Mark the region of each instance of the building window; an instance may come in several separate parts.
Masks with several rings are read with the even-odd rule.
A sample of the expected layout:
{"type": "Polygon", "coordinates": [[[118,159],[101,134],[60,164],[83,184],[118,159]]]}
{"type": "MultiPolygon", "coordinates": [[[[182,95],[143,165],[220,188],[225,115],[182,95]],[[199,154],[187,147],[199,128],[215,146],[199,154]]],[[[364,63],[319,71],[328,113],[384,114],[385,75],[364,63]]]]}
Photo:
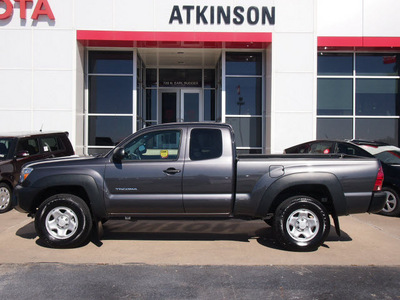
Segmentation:
{"type": "Polygon", "coordinates": [[[108,151],[125,137],[132,133],[133,125],[133,85],[134,79],[133,52],[111,51],[89,51],[88,56],[88,88],[87,137],[87,154],[94,154],[108,151]]]}
{"type": "Polygon", "coordinates": [[[318,56],[318,83],[317,118],[317,139],[360,139],[382,141],[399,146],[399,136],[400,96],[399,92],[400,72],[400,54],[394,53],[338,53],[320,52],[318,56]]]}
{"type": "Polygon", "coordinates": [[[226,122],[232,125],[234,129],[237,146],[239,153],[262,153],[262,103],[263,81],[262,53],[226,52],[226,110],[225,112],[226,122]]]}

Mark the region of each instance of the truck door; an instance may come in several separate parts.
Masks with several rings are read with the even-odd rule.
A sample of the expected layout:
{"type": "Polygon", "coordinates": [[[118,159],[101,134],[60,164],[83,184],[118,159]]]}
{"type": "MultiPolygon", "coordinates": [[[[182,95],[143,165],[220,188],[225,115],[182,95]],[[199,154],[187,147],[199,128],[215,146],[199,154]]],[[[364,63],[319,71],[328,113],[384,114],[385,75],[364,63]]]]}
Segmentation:
{"type": "Polygon", "coordinates": [[[230,131],[212,128],[196,128],[189,131],[190,139],[188,139],[188,150],[185,157],[185,164],[183,178],[183,199],[186,214],[212,214],[225,215],[231,213],[233,202],[233,182],[234,177],[232,145],[231,140],[230,131]]]}
{"type": "Polygon", "coordinates": [[[180,157],[180,147],[183,134],[183,130],[158,130],[144,133],[121,146],[124,152],[124,156],[119,161],[115,161],[107,165],[105,171],[105,183],[107,187],[108,199],[108,208],[111,213],[150,213],[154,214],[173,213],[183,213],[182,188],[183,161],[180,157]]]}

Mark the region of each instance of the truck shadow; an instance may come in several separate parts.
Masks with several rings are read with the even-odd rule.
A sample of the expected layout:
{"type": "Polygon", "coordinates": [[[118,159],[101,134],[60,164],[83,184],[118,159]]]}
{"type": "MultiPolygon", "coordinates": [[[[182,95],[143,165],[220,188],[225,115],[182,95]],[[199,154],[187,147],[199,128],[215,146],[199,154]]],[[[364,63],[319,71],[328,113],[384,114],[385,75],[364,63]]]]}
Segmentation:
{"type": "MultiPolygon", "coordinates": [[[[248,242],[255,239],[261,245],[270,248],[284,250],[277,243],[274,237],[273,229],[260,220],[250,221],[234,220],[218,220],[214,221],[206,220],[166,220],[141,220],[133,222],[127,221],[110,220],[103,225],[103,235],[101,240],[133,240],[189,241],[208,241],[225,240],[243,242],[248,242]]],[[[35,231],[34,222],[31,222],[17,230],[16,235],[26,239],[34,239],[38,237],[35,231]]],[[[341,237],[337,236],[334,226],[332,226],[326,242],[347,241],[352,240],[347,233],[341,231],[341,237]]],[[[103,243],[94,237],[90,240],[100,248],[103,243]]],[[[39,238],[36,242],[39,246],[46,247],[39,238]]],[[[328,247],[325,243],[323,247],[328,247]]]]}

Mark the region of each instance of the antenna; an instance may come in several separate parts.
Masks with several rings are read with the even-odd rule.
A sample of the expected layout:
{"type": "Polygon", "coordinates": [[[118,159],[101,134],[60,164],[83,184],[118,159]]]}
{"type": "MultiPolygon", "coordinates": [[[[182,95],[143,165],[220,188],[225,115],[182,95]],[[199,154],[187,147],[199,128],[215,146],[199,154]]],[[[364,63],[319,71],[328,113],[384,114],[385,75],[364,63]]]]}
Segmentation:
{"type": "Polygon", "coordinates": [[[43,122],[40,129],[40,132],[42,132],[43,128],[43,122]]]}

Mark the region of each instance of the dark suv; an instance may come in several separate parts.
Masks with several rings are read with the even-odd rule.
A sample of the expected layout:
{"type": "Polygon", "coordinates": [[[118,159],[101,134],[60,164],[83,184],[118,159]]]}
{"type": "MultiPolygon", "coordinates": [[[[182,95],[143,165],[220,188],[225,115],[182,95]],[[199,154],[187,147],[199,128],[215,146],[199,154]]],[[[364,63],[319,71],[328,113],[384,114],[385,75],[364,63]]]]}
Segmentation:
{"type": "Polygon", "coordinates": [[[11,209],[11,200],[13,189],[19,179],[22,166],[28,162],[49,158],[74,155],[74,150],[69,140],[67,132],[58,132],[54,133],[20,134],[0,134],[0,213],[3,213],[11,209]]]}

